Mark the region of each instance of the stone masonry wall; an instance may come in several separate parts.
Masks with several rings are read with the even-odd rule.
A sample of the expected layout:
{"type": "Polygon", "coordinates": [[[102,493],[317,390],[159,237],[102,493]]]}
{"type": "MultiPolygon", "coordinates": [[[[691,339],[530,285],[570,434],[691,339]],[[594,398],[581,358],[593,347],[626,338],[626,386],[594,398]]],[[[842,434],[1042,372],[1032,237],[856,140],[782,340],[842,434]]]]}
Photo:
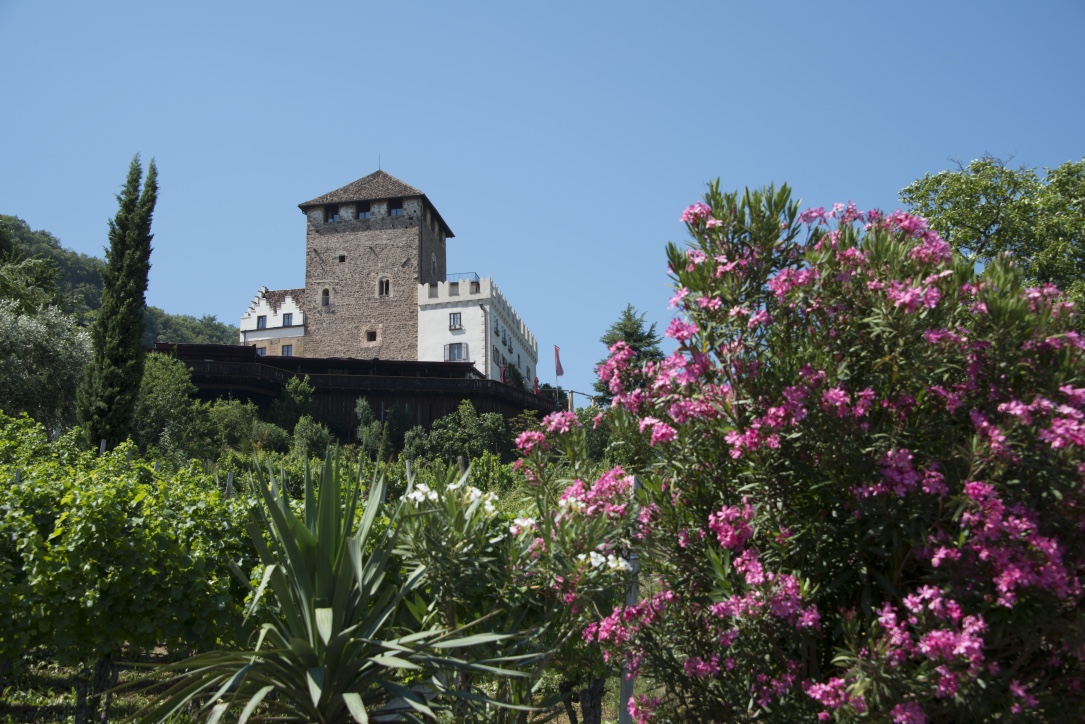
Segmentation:
{"type": "MultiPolygon", "coordinates": [[[[386,201],[371,202],[371,218],[358,220],[351,205],[340,205],[340,222],[324,223],[322,208],[308,211],[306,255],[306,356],[372,358],[403,360],[417,360],[417,289],[421,275],[420,254],[422,233],[419,228],[425,224],[421,199],[404,199],[402,216],[389,216],[386,201]],[[382,279],[389,280],[389,295],[381,296],[379,284],[382,279]],[[324,289],[329,291],[329,305],[321,305],[324,289]]],[[[426,267],[431,262],[426,254],[426,267]]]]}

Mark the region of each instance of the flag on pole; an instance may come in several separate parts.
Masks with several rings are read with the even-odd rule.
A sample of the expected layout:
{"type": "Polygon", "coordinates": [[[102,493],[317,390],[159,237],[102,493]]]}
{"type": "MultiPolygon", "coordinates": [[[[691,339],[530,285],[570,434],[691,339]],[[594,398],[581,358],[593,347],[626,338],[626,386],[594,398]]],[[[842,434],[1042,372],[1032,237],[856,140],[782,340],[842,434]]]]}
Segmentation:
{"type": "Polygon", "coordinates": [[[562,376],[564,373],[560,358],[560,348],[555,344],[555,360],[556,376],[562,376]]]}

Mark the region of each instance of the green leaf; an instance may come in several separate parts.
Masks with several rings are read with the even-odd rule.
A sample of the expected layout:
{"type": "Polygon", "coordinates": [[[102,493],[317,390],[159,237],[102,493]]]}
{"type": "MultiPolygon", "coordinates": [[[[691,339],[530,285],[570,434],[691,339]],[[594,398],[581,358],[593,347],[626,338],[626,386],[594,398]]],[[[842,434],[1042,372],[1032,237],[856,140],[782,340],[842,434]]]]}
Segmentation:
{"type": "Polygon", "coordinates": [[[331,639],[334,619],[334,611],[330,608],[316,608],[315,615],[318,632],[325,644],[331,639]]]}
{"type": "Polygon", "coordinates": [[[362,724],[368,724],[368,716],[360,695],[354,692],[348,692],[343,694],[343,700],[355,722],[362,724]]]}

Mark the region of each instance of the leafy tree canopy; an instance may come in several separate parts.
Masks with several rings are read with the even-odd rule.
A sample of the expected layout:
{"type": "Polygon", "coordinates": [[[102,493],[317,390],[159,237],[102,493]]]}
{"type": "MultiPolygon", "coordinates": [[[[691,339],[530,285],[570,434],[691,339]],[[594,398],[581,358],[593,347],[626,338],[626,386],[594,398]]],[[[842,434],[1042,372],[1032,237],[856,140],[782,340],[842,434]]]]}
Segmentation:
{"type": "MultiPolygon", "coordinates": [[[[29,288],[49,290],[51,296],[43,301],[40,294],[33,296],[32,305],[55,304],[68,313],[87,322],[92,320],[101,306],[103,260],[63,248],[57,237],[47,231],[31,229],[27,222],[15,216],[0,215],[0,260],[7,259],[12,252],[18,255],[14,260],[19,266],[4,265],[0,275],[0,297],[23,299],[17,290],[29,288]]],[[[147,306],[144,315],[144,344],[149,347],[155,342],[232,344],[239,342],[237,327],[218,321],[214,315],[198,317],[180,314],[170,314],[156,307],[147,306]]]]}
{"type": "Polygon", "coordinates": [[[36,313],[23,312],[16,301],[0,299],[0,408],[10,416],[24,411],[43,424],[53,427],[63,427],[73,422],[72,400],[82,377],[83,369],[90,356],[90,341],[86,332],[73,327],[73,320],[54,307],[48,307],[36,313]]]}
{"type": "Polygon", "coordinates": [[[988,155],[956,169],[926,176],[914,182],[901,191],[901,199],[918,215],[925,217],[947,242],[971,261],[986,264],[997,255],[1007,253],[1023,271],[1027,281],[1034,284],[1054,284],[1070,294],[1080,308],[1085,299],[1085,160],[1065,163],[1054,169],[1044,169],[1043,177],[1033,168],[1010,169],[1003,160],[988,155]]]}

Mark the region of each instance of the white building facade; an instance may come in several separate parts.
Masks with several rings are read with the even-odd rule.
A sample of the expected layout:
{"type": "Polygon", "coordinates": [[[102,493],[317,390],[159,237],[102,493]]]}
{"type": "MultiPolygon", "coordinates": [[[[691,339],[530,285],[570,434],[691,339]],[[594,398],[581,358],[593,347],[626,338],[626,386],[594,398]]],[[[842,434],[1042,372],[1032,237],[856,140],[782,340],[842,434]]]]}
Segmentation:
{"type": "Polygon", "coordinates": [[[305,316],[301,306],[304,289],[269,291],[265,285],[259,291],[240,320],[240,344],[245,345],[255,345],[258,355],[289,356],[301,356],[303,352],[303,339],[305,332],[305,316]]]}
{"type": "Polygon", "coordinates": [[[479,278],[476,274],[449,275],[448,281],[418,285],[418,360],[423,361],[470,361],[487,379],[512,381],[512,368],[516,369],[530,390],[537,375],[538,348],[536,339],[491,278],[479,278]]]}

